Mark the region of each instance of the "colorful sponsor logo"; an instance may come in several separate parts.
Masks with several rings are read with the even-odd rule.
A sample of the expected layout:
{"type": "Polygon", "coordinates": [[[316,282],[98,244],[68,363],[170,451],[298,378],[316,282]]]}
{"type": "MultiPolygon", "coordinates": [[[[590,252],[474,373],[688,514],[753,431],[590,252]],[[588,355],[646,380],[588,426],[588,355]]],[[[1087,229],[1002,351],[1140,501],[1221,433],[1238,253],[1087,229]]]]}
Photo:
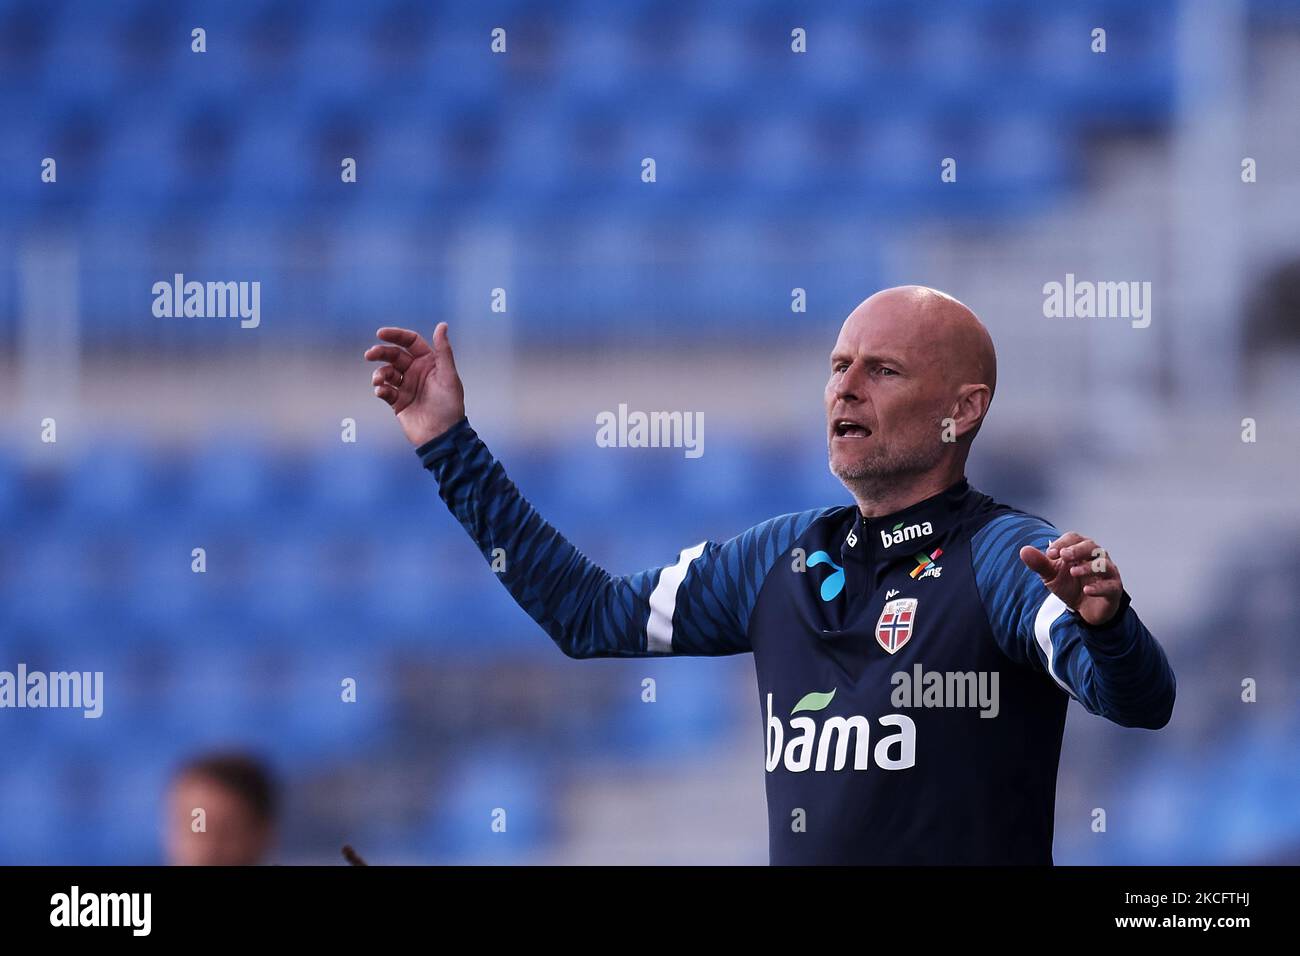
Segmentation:
{"type": "Polygon", "coordinates": [[[934,562],[943,554],[942,548],[937,548],[928,556],[923,553],[919,553],[913,556],[918,565],[910,572],[910,576],[917,580],[928,577],[940,577],[942,568],[934,562]]]}

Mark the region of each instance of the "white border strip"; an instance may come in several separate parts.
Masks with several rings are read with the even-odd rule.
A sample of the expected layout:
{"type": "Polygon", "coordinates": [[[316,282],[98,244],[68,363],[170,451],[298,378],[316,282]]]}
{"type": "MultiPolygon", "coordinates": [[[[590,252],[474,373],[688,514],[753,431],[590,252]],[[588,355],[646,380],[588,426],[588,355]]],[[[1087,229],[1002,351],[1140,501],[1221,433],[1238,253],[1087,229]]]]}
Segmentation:
{"type": "Polygon", "coordinates": [[[648,652],[672,653],[672,640],[673,636],[672,621],[676,605],[678,591],[686,575],[690,563],[702,554],[707,542],[701,542],[695,546],[681,551],[677,563],[662,570],[658,581],[649,598],[650,612],[646,627],[648,652]]]}
{"type": "Polygon", "coordinates": [[[1053,623],[1064,613],[1069,613],[1069,608],[1061,599],[1054,594],[1049,593],[1037,612],[1034,627],[1036,640],[1045,657],[1047,670],[1049,674],[1065,692],[1074,698],[1073,692],[1057,675],[1054,668],[1054,649],[1051,639],[1050,630],[1053,623]]]}

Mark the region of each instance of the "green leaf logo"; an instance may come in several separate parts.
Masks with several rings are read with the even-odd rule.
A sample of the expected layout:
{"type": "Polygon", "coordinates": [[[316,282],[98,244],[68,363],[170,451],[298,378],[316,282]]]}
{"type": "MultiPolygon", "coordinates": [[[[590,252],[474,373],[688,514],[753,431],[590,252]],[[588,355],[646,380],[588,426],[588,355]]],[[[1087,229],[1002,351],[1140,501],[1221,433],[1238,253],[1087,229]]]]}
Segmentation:
{"type": "Polygon", "coordinates": [[[802,711],[820,711],[829,705],[836,692],[834,688],[832,691],[827,693],[812,692],[805,695],[795,706],[791,712],[791,716],[802,711]]]}
{"type": "Polygon", "coordinates": [[[903,527],[903,522],[898,522],[900,523],[896,524],[892,530],[897,531],[903,527]]]}

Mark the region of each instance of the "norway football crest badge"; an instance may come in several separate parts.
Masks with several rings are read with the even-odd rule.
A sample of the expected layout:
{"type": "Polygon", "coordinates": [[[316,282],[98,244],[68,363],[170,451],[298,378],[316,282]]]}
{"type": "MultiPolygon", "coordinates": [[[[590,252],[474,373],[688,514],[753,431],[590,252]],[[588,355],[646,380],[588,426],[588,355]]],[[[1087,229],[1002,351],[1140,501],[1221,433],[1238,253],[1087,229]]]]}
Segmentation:
{"type": "Polygon", "coordinates": [[[909,640],[914,631],[918,599],[912,598],[901,598],[889,601],[885,604],[876,626],[875,633],[877,641],[886,652],[893,654],[909,640]]]}

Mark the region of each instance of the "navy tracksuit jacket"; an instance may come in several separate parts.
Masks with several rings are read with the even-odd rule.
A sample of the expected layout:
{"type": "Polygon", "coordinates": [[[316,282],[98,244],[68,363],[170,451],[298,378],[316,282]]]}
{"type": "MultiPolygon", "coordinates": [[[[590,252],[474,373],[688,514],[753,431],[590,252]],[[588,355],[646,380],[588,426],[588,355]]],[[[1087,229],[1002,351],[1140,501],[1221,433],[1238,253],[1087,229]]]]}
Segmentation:
{"type": "Polygon", "coordinates": [[[501,583],[570,657],[754,654],[765,743],[770,862],[774,864],[1051,864],[1056,774],[1068,700],[1124,726],[1158,729],[1169,721],[1177,687],[1165,654],[1124,597],[1119,613],[1102,627],[1091,627],[1049,592],[1017,556],[1023,544],[1043,548],[1061,533],[1043,520],[998,503],[962,482],[886,518],[865,519],[853,504],[776,516],[724,542],[705,541],[683,550],[675,563],[629,575],[612,575],[588,560],[526,502],[464,417],[458,424],[416,451],[438,482],[441,496],[488,560],[499,547],[510,557],[501,583]]]}

